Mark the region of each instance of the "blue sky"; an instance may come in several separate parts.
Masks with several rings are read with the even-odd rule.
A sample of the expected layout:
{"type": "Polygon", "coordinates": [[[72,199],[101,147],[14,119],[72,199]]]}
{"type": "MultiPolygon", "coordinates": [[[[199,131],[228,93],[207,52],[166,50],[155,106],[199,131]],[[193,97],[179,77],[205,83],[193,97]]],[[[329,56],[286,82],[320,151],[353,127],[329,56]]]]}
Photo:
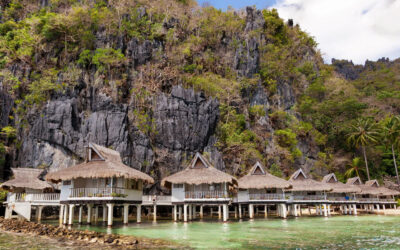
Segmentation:
{"type": "Polygon", "coordinates": [[[204,2],[207,2],[216,8],[225,10],[228,6],[231,6],[235,8],[235,9],[239,9],[247,6],[251,6],[254,5],[261,9],[264,8],[268,7],[274,4],[275,4],[276,0],[233,0],[229,1],[225,0],[198,0],[198,4],[201,6],[204,2]]]}

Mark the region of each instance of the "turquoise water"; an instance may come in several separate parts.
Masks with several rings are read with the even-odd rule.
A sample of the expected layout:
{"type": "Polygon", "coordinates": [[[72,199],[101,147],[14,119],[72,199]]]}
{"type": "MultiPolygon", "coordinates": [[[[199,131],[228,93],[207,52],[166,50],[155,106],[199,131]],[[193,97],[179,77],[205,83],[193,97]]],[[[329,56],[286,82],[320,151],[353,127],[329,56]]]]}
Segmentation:
{"type": "Polygon", "coordinates": [[[281,248],[293,248],[312,249],[316,248],[331,249],[367,248],[384,249],[400,249],[400,217],[393,216],[365,215],[361,216],[338,216],[326,218],[320,217],[301,217],[284,220],[276,218],[260,219],[224,223],[213,221],[183,223],[165,222],[153,223],[149,222],[138,225],[134,222],[127,226],[117,225],[111,230],[104,227],[86,226],[81,226],[80,229],[84,229],[130,235],[171,240],[194,248],[223,249],[258,249],[281,248]]]}

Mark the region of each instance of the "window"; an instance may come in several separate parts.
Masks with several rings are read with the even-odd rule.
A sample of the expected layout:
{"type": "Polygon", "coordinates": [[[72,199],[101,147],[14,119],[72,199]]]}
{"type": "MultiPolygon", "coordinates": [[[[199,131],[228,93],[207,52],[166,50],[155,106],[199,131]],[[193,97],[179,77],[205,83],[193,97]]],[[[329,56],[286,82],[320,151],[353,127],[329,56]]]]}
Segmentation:
{"type": "Polygon", "coordinates": [[[71,185],[71,180],[66,180],[68,181],[63,181],[63,185],[71,185]]]}
{"type": "Polygon", "coordinates": [[[183,184],[173,184],[173,187],[176,188],[183,188],[183,184]]]}

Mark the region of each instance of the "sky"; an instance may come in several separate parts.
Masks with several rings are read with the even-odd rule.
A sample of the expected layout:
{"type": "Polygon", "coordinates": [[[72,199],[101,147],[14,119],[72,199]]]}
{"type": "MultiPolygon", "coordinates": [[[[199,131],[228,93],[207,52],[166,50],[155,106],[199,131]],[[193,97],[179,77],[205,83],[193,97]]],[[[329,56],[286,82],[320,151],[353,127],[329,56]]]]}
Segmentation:
{"type": "Polygon", "coordinates": [[[330,62],[331,58],[352,60],[354,63],[363,64],[367,59],[372,60],[376,60],[382,57],[387,57],[394,59],[400,57],[400,0],[288,0],[233,0],[229,1],[225,0],[198,0],[199,4],[206,2],[217,8],[226,10],[227,6],[231,6],[238,9],[248,6],[254,5],[260,8],[277,8],[280,16],[286,20],[290,18],[300,25],[302,29],[315,38],[326,62],[330,62]]]}

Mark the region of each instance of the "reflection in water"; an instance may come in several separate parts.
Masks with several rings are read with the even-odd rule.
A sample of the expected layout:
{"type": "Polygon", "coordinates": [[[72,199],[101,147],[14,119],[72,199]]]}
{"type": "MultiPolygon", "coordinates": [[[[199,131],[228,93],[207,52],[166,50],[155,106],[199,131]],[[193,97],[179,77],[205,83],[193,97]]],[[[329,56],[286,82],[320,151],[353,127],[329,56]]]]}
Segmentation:
{"type": "Polygon", "coordinates": [[[235,221],[227,223],[209,220],[189,223],[161,222],[155,224],[148,222],[140,224],[133,223],[128,226],[120,226],[117,222],[112,230],[102,226],[83,226],[79,229],[85,229],[154,238],[159,238],[175,241],[196,248],[208,248],[213,249],[217,248],[240,249],[279,248],[340,248],[344,249],[355,248],[383,248],[400,249],[400,217],[386,216],[363,215],[361,216],[338,216],[326,218],[322,217],[309,217],[289,218],[285,220],[275,218],[235,221]]]}

